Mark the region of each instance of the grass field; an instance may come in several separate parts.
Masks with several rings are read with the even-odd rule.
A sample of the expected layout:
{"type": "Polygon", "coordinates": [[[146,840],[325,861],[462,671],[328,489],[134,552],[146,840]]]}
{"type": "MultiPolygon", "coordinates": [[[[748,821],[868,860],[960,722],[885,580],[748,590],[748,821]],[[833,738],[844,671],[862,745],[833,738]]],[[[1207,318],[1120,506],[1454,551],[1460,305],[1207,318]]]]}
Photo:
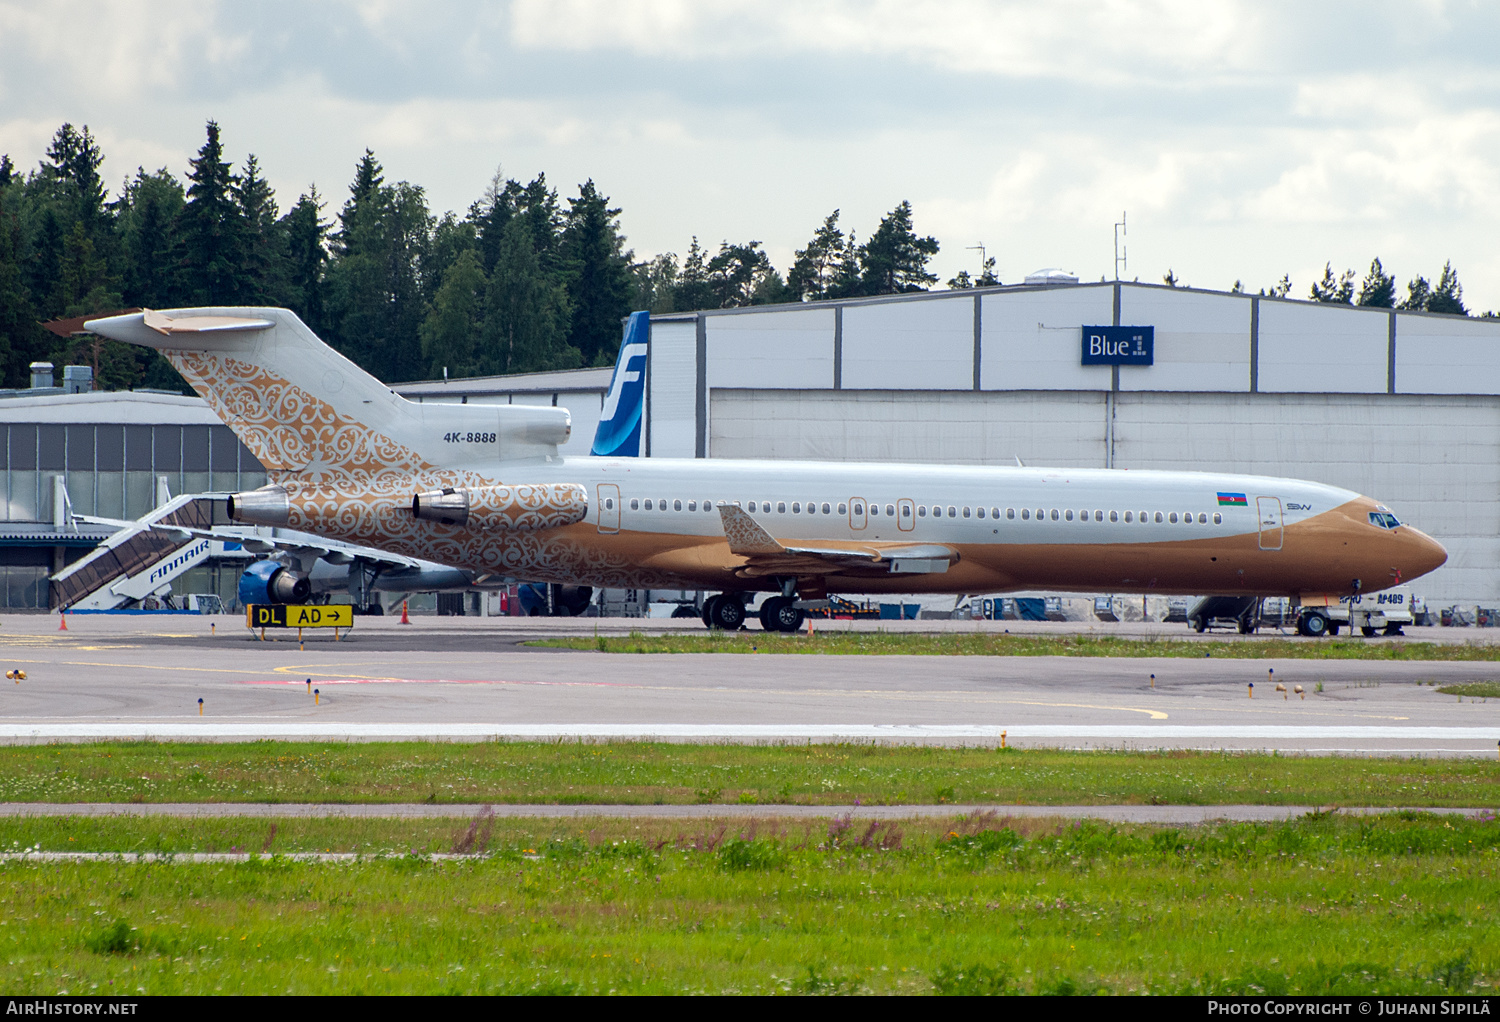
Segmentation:
{"type": "Polygon", "coordinates": [[[659,743],[161,743],[142,742],[0,747],[0,801],[115,802],[362,802],[687,804],[723,802],[821,805],[929,803],[1050,804],[1225,804],[1413,806],[1500,806],[1500,770],[1493,761],[1470,759],[1350,759],[1173,751],[1133,753],[873,745],[698,745],[659,743]]]}
{"type": "MultiPolygon", "coordinates": [[[[1500,932],[1492,909],[1500,892],[1500,822],[1408,816],[1358,820],[1321,816],[1278,825],[1230,825],[1181,830],[1039,820],[1014,822],[988,815],[966,820],[869,826],[836,819],[795,824],[475,821],[471,859],[432,863],[408,850],[462,844],[465,823],[281,820],[272,851],[322,847],[392,852],[347,863],[300,863],[273,856],[237,864],[0,862],[0,982],[10,994],[667,992],[822,993],[1485,993],[1500,975],[1500,932]]],[[[126,840],[174,850],[232,840],[258,849],[272,821],[51,820],[6,821],[5,844],[117,849],[126,840]]]]}
{"type": "Polygon", "coordinates": [[[1428,661],[1500,661],[1500,645],[1335,639],[1258,638],[1209,640],[1158,638],[1131,639],[1094,635],[1059,636],[997,633],[989,631],[933,633],[824,631],[786,635],[753,629],[734,633],[721,632],[648,634],[634,631],[625,637],[561,637],[531,641],[530,646],[641,654],[654,653],[1037,656],[1202,658],[1206,656],[1247,659],[1312,659],[1428,661]]]}

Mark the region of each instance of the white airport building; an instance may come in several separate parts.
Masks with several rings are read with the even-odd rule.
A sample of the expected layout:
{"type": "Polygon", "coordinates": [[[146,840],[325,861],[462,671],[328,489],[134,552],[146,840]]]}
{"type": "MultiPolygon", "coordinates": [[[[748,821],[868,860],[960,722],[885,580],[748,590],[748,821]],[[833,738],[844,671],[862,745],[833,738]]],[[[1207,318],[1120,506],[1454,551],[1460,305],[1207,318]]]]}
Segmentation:
{"type": "MultiPolygon", "coordinates": [[[[1446,544],[1449,564],[1414,585],[1430,605],[1500,605],[1500,320],[1371,309],[1157,285],[1106,283],[1029,285],[652,316],[644,454],[648,456],[940,462],[1249,472],[1317,480],[1369,494],[1446,544]],[[1149,364],[1084,365],[1084,327],[1150,327],[1155,349],[1149,364]]],[[[36,605],[40,575],[74,553],[59,548],[48,474],[65,473],[76,510],[132,518],[148,510],[156,477],[169,474],[173,494],[206,480],[214,490],[256,484],[262,469],[196,399],[62,394],[0,399],[0,429],[5,435],[8,532],[0,540],[0,563],[11,562],[8,605],[36,605]]],[[[574,414],[569,454],[587,454],[612,371],[586,370],[394,385],[410,400],[558,405],[574,414]]]]}

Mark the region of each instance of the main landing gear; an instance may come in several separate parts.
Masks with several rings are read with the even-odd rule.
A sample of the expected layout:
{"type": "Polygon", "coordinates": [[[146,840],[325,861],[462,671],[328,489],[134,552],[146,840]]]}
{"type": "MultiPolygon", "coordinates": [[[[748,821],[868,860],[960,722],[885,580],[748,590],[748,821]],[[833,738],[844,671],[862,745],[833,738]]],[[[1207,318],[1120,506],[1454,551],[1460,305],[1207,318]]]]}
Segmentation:
{"type": "MultiPolygon", "coordinates": [[[[734,593],[714,595],[704,602],[702,620],[707,628],[734,632],[743,626],[746,615],[742,595],[734,593]]],[[[762,627],[767,632],[796,632],[801,626],[805,617],[804,612],[795,606],[795,599],[791,596],[780,595],[767,598],[760,607],[759,616],[762,627]]]]}

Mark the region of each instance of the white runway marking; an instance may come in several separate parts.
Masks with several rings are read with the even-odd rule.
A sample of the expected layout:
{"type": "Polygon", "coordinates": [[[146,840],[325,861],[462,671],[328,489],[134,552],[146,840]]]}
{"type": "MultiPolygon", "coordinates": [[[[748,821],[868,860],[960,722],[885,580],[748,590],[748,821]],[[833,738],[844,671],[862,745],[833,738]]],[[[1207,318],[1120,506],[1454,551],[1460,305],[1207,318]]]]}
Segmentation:
{"type": "Polygon", "coordinates": [[[1013,726],[912,724],[765,724],[600,723],[578,724],[524,723],[412,723],[272,721],[137,721],[0,723],[0,739],[224,740],[229,739],[322,738],[401,739],[580,738],[652,738],[729,740],[824,739],[954,740],[969,739],[999,740],[1003,731],[1011,739],[1169,740],[1218,740],[1397,739],[1439,741],[1500,741],[1500,727],[1433,726],[1219,725],[1120,724],[1114,725],[1018,724],[1013,726]]]}

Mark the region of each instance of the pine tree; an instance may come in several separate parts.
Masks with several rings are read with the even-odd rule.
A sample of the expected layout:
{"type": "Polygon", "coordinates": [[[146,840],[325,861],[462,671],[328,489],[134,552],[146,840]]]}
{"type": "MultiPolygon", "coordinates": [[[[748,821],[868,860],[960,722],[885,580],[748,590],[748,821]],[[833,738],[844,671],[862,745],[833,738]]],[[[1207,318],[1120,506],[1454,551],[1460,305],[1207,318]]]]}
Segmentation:
{"type": "Polygon", "coordinates": [[[7,187],[17,176],[15,171],[15,167],[8,154],[0,154],[0,189],[7,187]]]}
{"type": "Polygon", "coordinates": [[[675,253],[668,252],[657,255],[647,262],[632,267],[635,281],[635,296],[632,301],[632,308],[659,313],[678,311],[675,302],[680,270],[675,253]]]}
{"type": "Polygon", "coordinates": [[[1455,270],[1451,267],[1451,261],[1446,261],[1437,283],[1433,288],[1427,302],[1427,311],[1457,315],[1468,315],[1468,311],[1462,300],[1462,288],[1455,270]]]}
{"type": "Polygon", "coordinates": [[[223,155],[219,126],[210,120],[207,124],[207,139],[197,158],[190,161],[192,169],[188,176],[187,201],[182,211],[178,230],[180,255],[176,260],[183,298],[197,305],[236,305],[241,299],[239,272],[243,264],[246,229],[243,214],[234,196],[237,181],[223,155]]]}
{"type": "Polygon", "coordinates": [[[285,300],[285,239],[278,221],[279,213],[273,191],[261,173],[256,155],[250,154],[247,158],[243,173],[234,181],[233,194],[244,229],[244,236],[240,265],[237,272],[240,300],[251,305],[279,304],[285,300]]]}
{"type": "Polygon", "coordinates": [[[718,308],[747,306],[754,304],[757,293],[774,270],[767,254],[761,250],[759,241],[731,245],[726,241],[721,244],[719,252],[707,263],[708,283],[718,308]]]}
{"type": "Polygon", "coordinates": [[[126,183],[116,210],[124,260],[123,297],[126,305],[165,309],[176,305],[172,268],[172,253],[175,243],[174,229],[186,200],[182,185],[164,168],[150,176],[139,167],[136,177],[126,183]]]}
{"type": "Polygon", "coordinates": [[[1332,304],[1353,304],[1353,285],[1354,271],[1346,270],[1336,280],[1332,274],[1331,263],[1325,265],[1324,279],[1311,285],[1310,296],[1315,301],[1332,304]]]}
{"type": "Polygon", "coordinates": [[[282,227],[286,240],[286,270],[287,296],[291,307],[313,331],[320,331],[325,317],[323,303],[323,273],[328,258],[327,239],[330,225],[322,219],[323,200],[313,185],[282,218],[282,227]]]}
{"type": "MultiPolygon", "coordinates": [[[[40,341],[40,331],[36,324],[37,318],[22,269],[23,237],[19,218],[5,208],[8,204],[0,202],[0,363],[5,387],[25,386],[25,370],[31,354],[40,341]]],[[[11,182],[0,183],[0,200],[11,182]]]]}
{"type": "Polygon", "coordinates": [[[455,377],[470,376],[480,371],[477,351],[484,320],[485,298],[488,284],[476,250],[471,248],[460,252],[444,274],[444,279],[420,328],[421,349],[428,366],[428,376],[435,379],[447,373],[455,377]]]}
{"type": "Polygon", "coordinates": [[[844,255],[845,237],[837,225],[841,210],[835,209],[824,221],[806,247],[795,252],[793,265],[787,276],[787,285],[799,301],[818,300],[827,297],[839,272],[844,255]]]}
{"type": "Polygon", "coordinates": [[[53,208],[49,204],[41,212],[36,236],[32,246],[30,265],[29,291],[38,314],[46,318],[52,318],[61,314],[64,307],[61,275],[64,245],[62,225],[53,208]]]}
{"type": "Polygon", "coordinates": [[[1391,308],[1395,306],[1396,286],[1394,276],[1386,274],[1379,258],[1373,259],[1368,272],[1361,285],[1357,304],[1361,306],[1391,308]]]}
{"type": "Polygon", "coordinates": [[[340,230],[335,236],[335,244],[339,254],[352,254],[353,236],[356,221],[361,211],[379,199],[384,184],[383,169],[371,149],[367,148],[357,165],[355,178],[350,187],[350,196],[339,214],[340,230]]]}
{"type": "Polygon", "coordinates": [[[531,230],[518,218],[507,225],[486,297],[482,361],[487,371],[509,373],[578,367],[584,360],[578,349],[566,343],[566,330],[569,319],[568,298],[564,288],[545,274],[531,242],[531,230]]]}
{"type": "Polygon", "coordinates": [[[693,236],[686,256],[683,261],[673,300],[677,312],[713,308],[714,296],[709,280],[707,255],[699,243],[697,237],[693,236]]]}
{"type": "Polygon", "coordinates": [[[1290,280],[1289,274],[1284,274],[1280,281],[1269,290],[1261,289],[1260,295],[1276,298],[1286,298],[1292,289],[1292,284],[1290,280]]]}
{"type": "Polygon", "coordinates": [[[883,219],[866,244],[860,249],[861,287],[864,294],[872,295],[922,291],[938,279],[926,270],[927,262],[939,251],[939,244],[934,237],[918,237],[913,230],[911,205],[904,201],[883,219]]]}
{"type": "Polygon", "coordinates": [[[497,169],[482,199],[470,206],[468,221],[473,225],[481,258],[481,266],[485,273],[491,273],[498,257],[501,240],[506,226],[515,214],[517,199],[522,189],[516,181],[504,179],[501,171],[497,169]]]}
{"type": "Polygon", "coordinates": [[[1426,311],[1432,292],[1431,283],[1420,275],[1408,283],[1408,293],[1406,297],[1397,307],[1402,310],[1409,311],[1426,311]]]}
{"type": "MultiPolygon", "coordinates": [[[[600,195],[591,179],[581,185],[578,198],[570,198],[562,238],[563,257],[566,261],[567,292],[573,315],[567,342],[581,353],[585,365],[606,365],[614,362],[621,336],[621,322],[630,311],[632,254],[625,250],[617,222],[620,210],[608,208],[608,198],[600,195]]],[[[533,227],[531,238],[535,254],[533,227]]]]}
{"type": "Polygon", "coordinates": [[[46,152],[48,162],[42,166],[42,176],[56,185],[55,197],[64,203],[70,217],[84,222],[86,233],[93,234],[105,217],[106,192],[101,173],[103,152],[85,124],[81,132],[66,122],[59,128],[46,152]]]}

